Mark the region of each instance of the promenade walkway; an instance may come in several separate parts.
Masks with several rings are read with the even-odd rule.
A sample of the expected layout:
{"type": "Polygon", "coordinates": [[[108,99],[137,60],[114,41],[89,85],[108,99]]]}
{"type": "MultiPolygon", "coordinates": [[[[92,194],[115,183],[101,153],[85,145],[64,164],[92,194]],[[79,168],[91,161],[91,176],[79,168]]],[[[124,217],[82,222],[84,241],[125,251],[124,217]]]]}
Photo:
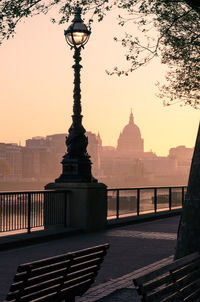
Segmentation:
{"type": "MultiPolygon", "coordinates": [[[[167,218],[125,226],[116,227],[100,232],[84,234],[77,234],[64,238],[7,250],[0,250],[0,301],[3,301],[11,283],[14,275],[19,264],[52,256],[108,242],[110,244],[110,248],[97,277],[96,283],[91,288],[83,297],[77,299],[77,302],[109,302],[138,301],[137,295],[132,283],[132,278],[142,271],[151,269],[154,262],[163,262],[168,261],[170,256],[173,255],[176,243],[176,236],[179,220],[179,216],[167,218]]],[[[0,237],[0,246],[3,239],[0,237]]]]}

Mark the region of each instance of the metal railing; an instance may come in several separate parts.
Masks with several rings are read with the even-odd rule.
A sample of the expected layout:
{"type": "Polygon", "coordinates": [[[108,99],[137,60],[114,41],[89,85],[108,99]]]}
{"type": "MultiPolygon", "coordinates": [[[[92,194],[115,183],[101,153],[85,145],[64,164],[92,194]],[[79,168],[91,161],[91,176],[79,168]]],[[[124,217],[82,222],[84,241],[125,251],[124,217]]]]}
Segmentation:
{"type": "Polygon", "coordinates": [[[0,232],[6,232],[27,229],[28,233],[30,233],[32,229],[42,227],[46,224],[47,225],[55,225],[59,224],[66,225],[67,223],[67,191],[62,192],[60,191],[26,191],[22,192],[0,192],[0,232]]]}
{"type": "Polygon", "coordinates": [[[108,189],[108,208],[107,219],[118,219],[123,217],[134,216],[138,216],[142,214],[153,213],[164,211],[171,211],[174,209],[178,209],[182,208],[186,192],[187,186],[179,186],[175,187],[160,187],[128,188],[124,188],[108,189]]]}
{"type": "MultiPolygon", "coordinates": [[[[44,191],[5,192],[0,192],[0,232],[6,232],[22,230],[27,230],[29,234],[33,229],[44,228],[44,226],[58,225],[67,226],[69,222],[68,201],[69,191],[50,191],[46,190],[44,191]]],[[[123,217],[136,216],[148,213],[155,213],[163,211],[170,211],[174,209],[180,209],[183,204],[187,186],[177,187],[159,187],[137,188],[123,188],[109,189],[107,190],[108,200],[108,208],[107,219],[118,219],[123,217]]]]}

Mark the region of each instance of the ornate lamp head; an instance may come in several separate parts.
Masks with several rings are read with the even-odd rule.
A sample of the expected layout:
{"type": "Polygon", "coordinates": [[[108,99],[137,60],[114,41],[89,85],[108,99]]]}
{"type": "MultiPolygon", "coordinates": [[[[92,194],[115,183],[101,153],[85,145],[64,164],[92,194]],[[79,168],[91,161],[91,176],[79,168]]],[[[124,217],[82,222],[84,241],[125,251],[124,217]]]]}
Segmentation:
{"type": "Polygon", "coordinates": [[[87,42],[91,33],[87,28],[88,27],[84,24],[82,19],[81,18],[81,9],[78,5],[75,9],[75,16],[73,20],[72,21],[73,23],[69,26],[67,30],[64,31],[64,34],[67,42],[70,46],[75,48],[79,48],[85,45],[87,42]]]}

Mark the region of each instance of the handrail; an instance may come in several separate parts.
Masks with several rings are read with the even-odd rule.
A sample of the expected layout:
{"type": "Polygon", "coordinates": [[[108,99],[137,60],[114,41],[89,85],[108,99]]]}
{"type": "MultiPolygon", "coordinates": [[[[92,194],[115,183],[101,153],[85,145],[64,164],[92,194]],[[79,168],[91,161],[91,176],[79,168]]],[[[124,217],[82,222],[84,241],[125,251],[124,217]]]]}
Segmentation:
{"type": "Polygon", "coordinates": [[[154,188],[160,189],[175,188],[187,188],[187,186],[186,185],[182,185],[180,186],[159,186],[143,187],[138,187],[122,188],[124,187],[120,188],[108,188],[107,191],[120,190],[130,190],[145,189],[156,189],[154,188]]]}
{"type": "Polygon", "coordinates": [[[34,193],[38,193],[53,192],[72,192],[69,190],[52,190],[54,189],[50,190],[49,189],[47,190],[34,190],[28,191],[30,190],[18,191],[0,191],[0,195],[11,194],[21,194],[34,193]]]}
{"type": "Polygon", "coordinates": [[[156,213],[164,211],[168,211],[170,212],[175,209],[181,209],[184,201],[187,186],[163,186],[157,187],[154,186],[150,187],[143,187],[121,188],[111,188],[107,189],[108,195],[108,210],[107,219],[118,219],[126,217],[135,216],[139,216],[145,213],[156,213]],[[126,191],[129,191],[129,194],[127,195],[126,191]],[[146,195],[145,199],[142,195],[146,195]],[[110,194],[113,192],[113,195],[110,194]]]}

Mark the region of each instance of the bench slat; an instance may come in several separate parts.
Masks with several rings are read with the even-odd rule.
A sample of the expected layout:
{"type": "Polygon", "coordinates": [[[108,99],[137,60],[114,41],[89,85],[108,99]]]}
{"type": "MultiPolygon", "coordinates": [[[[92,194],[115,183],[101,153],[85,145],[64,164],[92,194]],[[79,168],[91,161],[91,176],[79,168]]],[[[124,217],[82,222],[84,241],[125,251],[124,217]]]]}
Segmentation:
{"type": "Polygon", "coordinates": [[[170,271],[173,275],[173,278],[177,279],[183,277],[181,276],[186,275],[194,271],[195,270],[200,269],[200,259],[196,259],[198,260],[192,261],[193,262],[186,264],[188,265],[184,265],[184,266],[174,270],[170,270],[170,271]]]}
{"type": "MultiPolygon", "coordinates": [[[[48,302],[46,301],[51,302],[55,302],[55,293],[51,294],[49,294],[38,298],[33,301],[35,302],[48,302]]],[[[68,299],[70,300],[67,301],[71,302],[75,302],[74,298],[73,300],[68,299]]],[[[28,299],[27,301],[23,301],[25,302],[29,302],[28,299]]]]}
{"type": "Polygon", "coordinates": [[[146,295],[144,301],[152,302],[155,301],[162,301],[162,299],[166,298],[173,294],[176,289],[176,285],[173,283],[169,283],[171,284],[164,284],[166,285],[160,288],[156,288],[158,289],[146,295]]]}
{"type": "Polygon", "coordinates": [[[82,269],[96,265],[100,265],[103,259],[104,258],[97,258],[86,262],[80,263],[77,265],[73,265],[73,262],[70,268],[69,269],[69,273],[72,273],[78,271],[82,269]]]}
{"type": "Polygon", "coordinates": [[[134,284],[137,286],[142,285],[142,284],[151,280],[167,272],[167,271],[175,269],[198,258],[199,256],[199,254],[198,253],[194,253],[192,254],[179,259],[174,262],[172,262],[167,265],[163,264],[160,268],[153,271],[147,274],[145,274],[140,277],[134,279],[134,284]]]}
{"type": "Polygon", "coordinates": [[[73,254],[74,259],[76,257],[78,257],[82,256],[92,253],[94,253],[101,250],[105,250],[105,251],[109,248],[109,244],[104,244],[96,246],[95,246],[91,248],[88,248],[77,251],[73,253],[74,252],[70,253],[73,254]]]}
{"type": "Polygon", "coordinates": [[[71,272],[68,273],[66,277],[66,280],[70,280],[78,277],[81,275],[91,271],[95,273],[99,270],[99,266],[98,264],[94,264],[93,266],[83,268],[79,270],[71,272]]]}
{"type": "Polygon", "coordinates": [[[196,289],[198,290],[193,291],[193,293],[189,295],[185,300],[184,298],[184,302],[200,302],[200,288],[196,289]]]}
{"type": "MultiPolygon", "coordinates": [[[[168,295],[168,297],[162,299],[162,302],[180,302],[180,293],[178,292],[174,292],[176,293],[170,293],[172,294],[168,295]]],[[[158,300],[154,300],[157,302],[158,302],[158,300]]]]}
{"type": "Polygon", "coordinates": [[[46,259],[33,261],[33,262],[22,264],[18,266],[17,272],[22,273],[20,272],[25,272],[29,269],[31,268],[32,270],[35,269],[49,266],[50,265],[58,263],[65,261],[68,261],[72,259],[72,255],[71,253],[67,253],[59,256],[51,257],[46,259]]]}
{"type": "Polygon", "coordinates": [[[192,292],[199,289],[200,287],[200,278],[194,280],[188,284],[185,284],[180,286],[180,284],[177,284],[179,288],[179,290],[181,293],[181,295],[184,299],[191,295],[192,292]]]}
{"type": "Polygon", "coordinates": [[[96,251],[92,253],[81,255],[77,254],[72,256],[74,257],[73,258],[74,264],[89,260],[94,258],[103,257],[101,256],[105,255],[106,250],[102,250],[104,249],[97,251],[96,251]]]}
{"type": "MultiPolygon", "coordinates": [[[[61,263],[56,263],[55,265],[51,264],[50,266],[46,266],[41,268],[37,268],[30,271],[29,274],[28,278],[34,278],[34,277],[50,274],[48,273],[52,272],[52,274],[57,272],[57,273],[61,272],[67,268],[65,267],[70,267],[71,261],[68,260],[61,263]]],[[[23,272],[21,273],[17,273],[15,276],[14,281],[16,282],[23,281],[27,279],[27,272],[23,272]]]]}
{"type": "Polygon", "coordinates": [[[88,272],[87,274],[77,277],[77,278],[65,281],[63,285],[62,286],[62,291],[66,290],[78,285],[79,284],[83,284],[84,282],[90,280],[91,282],[94,277],[94,273],[92,272],[88,272]]]}
{"type": "MultiPolygon", "coordinates": [[[[174,279],[174,283],[175,281],[177,285],[179,287],[177,288],[182,288],[187,287],[196,280],[198,280],[200,277],[200,270],[198,269],[184,276],[183,274],[182,278],[178,279],[174,279]]],[[[172,277],[173,279],[173,276],[172,277]]]]}
{"type": "Polygon", "coordinates": [[[145,295],[146,294],[149,292],[150,292],[156,288],[168,282],[170,279],[171,278],[169,273],[164,274],[162,277],[159,277],[153,280],[146,283],[142,286],[139,286],[139,292],[140,292],[145,295]]]}
{"type": "Polygon", "coordinates": [[[75,292],[76,294],[77,288],[79,289],[80,287],[80,295],[82,295],[90,286],[92,284],[91,279],[87,279],[82,282],[78,284],[75,284],[70,287],[64,288],[61,292],[60,297],[67,295],[65,294],[69,295],[69,296],[74,294],[75,292]]]}

